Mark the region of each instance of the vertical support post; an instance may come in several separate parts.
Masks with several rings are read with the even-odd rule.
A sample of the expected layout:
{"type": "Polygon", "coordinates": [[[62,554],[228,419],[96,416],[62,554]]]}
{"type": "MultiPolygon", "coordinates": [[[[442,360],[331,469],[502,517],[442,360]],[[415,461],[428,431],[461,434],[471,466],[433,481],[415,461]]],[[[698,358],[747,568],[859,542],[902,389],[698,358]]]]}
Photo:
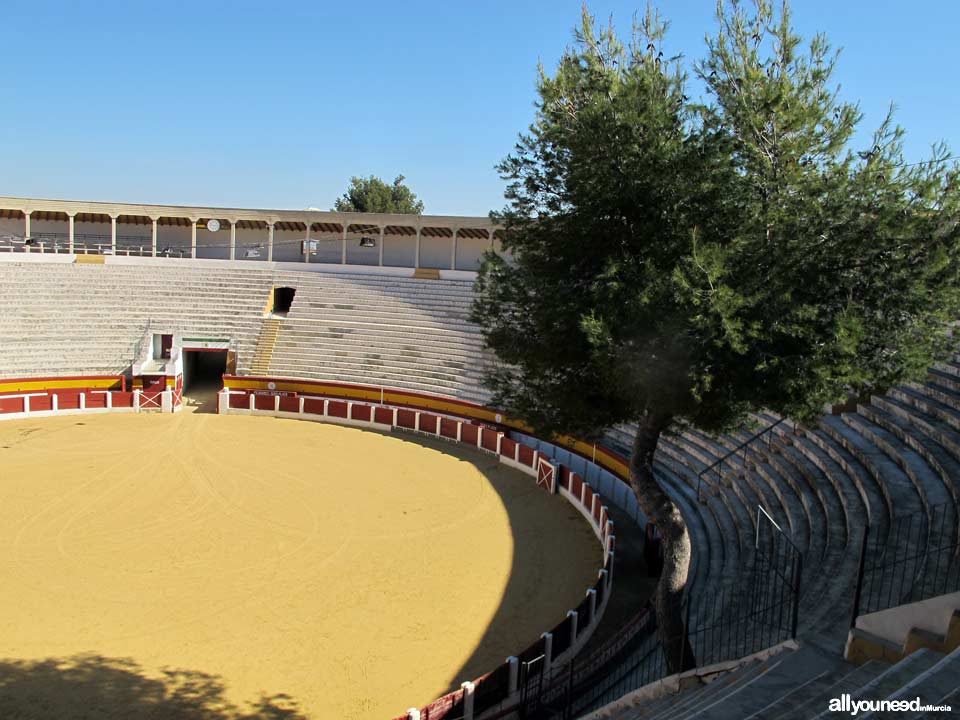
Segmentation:
{"type": "Polygon", "coordinates": [[[569,610],[566,615],[571,618],[571,645],[576,641],[578,634],[578,615],[577,611],[573,610],[569,610]]]}
{"type": "Polygon", "coordinates": [[[133,398],[133,407],[135,412],[140,413],[140,407],[141,389],[134,389],[133,398]]]}
{"type": "Polygon", "coordinates": [[[31,398],[29,395],[25,395],[23,399],[23,411],[25,415],[29,415],[31,411],[30,402],[31,404],[31,398]]]}
{"type": "Polygon", "coordinates": [[[25,238],[29,238],[31,235],[31,219],[32,211],[24,211],[24,226],[25,238]]]}
{"type": "Polygon", "coordinates": [[[612,584],[614,572],[615,558],[615,551],[610,551],[608,554],[608,562],[606,570],[607,574],[607,586],[608,590],[612,584]]]}
{"type": "Polygon", "coordinates": [[[329,413],[329,399],[324,399],[323,406],[323,415],[328,417],[329,413]]]}
{"type": "Polygon", "coordinates": [[[117,247],[117,224],[118,216],[111,215],[111,251],[113,255],[116,255],[117,247]]]}
{"type": "Polygon", "coordinates": [[[346,244],[347,238],[347,233],[349,225],[348,221],[344,221],[342,225],[341,250],[341,264],[344,265],[347,263],[347,248],[346,244]]]}
{"type": "Polygon", "coordinates": [[[218,394],[218,414],[227,414],[229,411],[229,401],[230,395],[225,389],[218,394]]]}
{"type": "Polygon", "coordinates": [[[867,550],[867,543],[869,535],[869,524],[867,524],[864,529],[862,537],[859,558],[858,571],[853,603],[853,608],[850,623],[850,629],[854,628],[859,613],[865,569],[865,565],[867,550]]]}
{"type": "Polygon", "coordinates": [[[457,442],[461,442],[462,440],[462,428],[463,424],[462,421],[457,421],[457,433],[456,438],[457,442]]]}
{"type": "Polygon", "coordinates": [[[586,489],[590,487],[589,483],[582,481],[581,483],[580,504],[585,507],[585,495],[586,489]]]}
{"type": "Polygon", "coordinates": [[[553,657],[553,650],[552,646],[553,642],[553,637],[551,632],[544,632],[541,636],[544,641],[544,660],[543,673],[545,677],[548,677],[551,668],[553,657]]]}
{"type": "Polygon", "coordinates": [[[68,213],[68,251],[70,254],[74,254],[75,236],[75,215],[68,213]]]}
{"type": "Polygon", "coordinates": [[[496,454],[499,456],[501,453],[502,440],[504,436],[503,432],[497,434],[496,449],[496,454]]]}
{"type": "Polygon", "coordinates": [[[274,223],[267,223],[268,232],[267,249],[267,260],[272,262],[273,258],[274,234],[274,223]]]}
{"type": "Polygon", "coordinates": [[[509,656],[506,661],[509,667],[508,674],[508,694],[513,694],[517,692],[519,685],[519,659],[515,656],[509,656]]]}
{"type": "Polygon", "coordinates": [[[112,392],[106,392],[105,395],[105,404],[107,409],[110,410],[112,409],[112,392]]]}
{"type": "Polygon", "coordinates": [[[195,259],[197,250],[197,219],[191,218],[191,258],[195,259]]]}
{"type": "Polygon", "coordinates": [[[252,413],[255,409],[255,397],[252,391],[248,398],[248,408],[252,413]]]}
{"type": "Polygon", "coordinates": [[[456,267],[457,239],[458,233],[458,228],[454,228],[453,230],[451,246],[451,258],[450,269],[455,271],[456,267]]]}
{"type": "Polygon", "coordinates": [[[229,260],[235,260],[236,254],[236,230],[237,220],[231,220],[230,248],[229,253],[229,260]]]}
{"type": "Polygon", "coordinates": [[[598,573],[598,580],[602,581],[605,590],[604,595],[606,598],[608,595],[607,590],[609,587],[609,577],[607,569],[600,569],[598,573]]]}
{"type": "Polygon", "coordinates": [[[474,702],[475,684],[471,681],[467,681],[460,684],[463,691],[463,713],[462,720],[473,720],[474,714],[474,702]]]}
{"type": "Polygon", "coordinates": [[[275,394],[274,399],[274,412],[278,414],[280,410],[279,406],[280,400],[280,396],[275,394]]]}
{"type": "Polygon", "coordinates": [[[51,408],[53,412],[57,412],[59,409],[59,401],[58,396],[55,392],[51,397],[51,408]]]}
{"type": "Polygon", "coordinates": [[[159,218],[154,217],[151,218],[152,224],[151,254],[152,257],[157,257],[158,232],[158,222],[159,218]]]}
{"type": "MultiPolygon", "coordinates": [[[[415,245],[415,255],[414,268],[419,268],[420,266],[421,233],[421,229],[419,226],[416,228],[415,245]]],[[[29,226],[29,219],[28,221],[28,228],[29,226]]]]}
{"type": "Polygon", "coordinates": [[[596,599],[596,590],[593,588],[589,588],[586,592],[589,599],[590,615],[590,621],[592,625],[596,620],[596,610],[597,606],[596,599]]]}
{"type": "Polygon", "coordinates": [[[84,392],[80,392],[82,393],[79,393],[79,409],[84,411],[86,407],[86,403],[85,399],[86,395],[84,392]]]}
{"type": "Polygon", "coordinates": [[[378,265],[383,267],[384,248],[385,226],[381,224],[379,232],[378,259],[378,265]]]}
{"type": "Polygon", "coordinates": [[[308,218],[306,223],[304,247],[304,262],[309,264],[310,252],[310,240],[311,226],[312,224],[308,218]]]}
{"type": "Polygon", "coordinates": [[[304,406],[305,398],[301,396],[301,397],[298,398],[298,411],[301,416],[304,412],[304,406]]]}
{"type": "Polygon", "coordinates": [[[421,720],[421,714],[419,709],[415,708],[409,708],[407,712],[407,720],[421,720]]]}

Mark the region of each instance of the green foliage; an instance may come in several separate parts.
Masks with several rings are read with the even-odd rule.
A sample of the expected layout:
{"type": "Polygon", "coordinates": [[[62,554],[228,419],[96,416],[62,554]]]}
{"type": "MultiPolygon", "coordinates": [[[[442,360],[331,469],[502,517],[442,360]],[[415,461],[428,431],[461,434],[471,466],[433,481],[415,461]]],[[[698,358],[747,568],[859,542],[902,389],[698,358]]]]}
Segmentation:
{"type": "Polygon", "coordinates": [[[390,186],[379,178],[372,175],[368,178],[352,177],[349,188],[335,203],[334,210],[340,212],[363,212],[380,213],[423,214],[424,204],[404,182],[404,175],[399,175],[390,186]]]}
{"type": "Polygon", "coordinates": [[[749,14],[738,2],[720,0],[716,35],[708,39],[706,57],[692,67],[708,90],[704,100],[689,100],[682,58],[664,56],[665,23],[649,8],[624,44],[611,27],[597,29],[588,13],[552,77],[540,68],[536,119],[498,170],[508,182],[508,206],[498,217],[505,226],[504,255],[488,254],[478,279],[473,315],[501,361],[486,378],[496,402],[544,431],[592,434],[623,421],[689,422],[710,431],[731,428],[751,409],[764,407],[807,421],[850,394],[879,389],[922,372],[948,342],[945,327],[958,311],[958,168],[945,162],[946,148],[938,145],[930,162],[907,166],[902,153],[902,131],[889,116],[864,152],[850,150],[850,140],[861,116],[856,106],[841,101],[830,80],[836,57],[820,34],[804,49],[790,27],[789,8],[775,11],[766,0],[757,0],[749,14]]]}

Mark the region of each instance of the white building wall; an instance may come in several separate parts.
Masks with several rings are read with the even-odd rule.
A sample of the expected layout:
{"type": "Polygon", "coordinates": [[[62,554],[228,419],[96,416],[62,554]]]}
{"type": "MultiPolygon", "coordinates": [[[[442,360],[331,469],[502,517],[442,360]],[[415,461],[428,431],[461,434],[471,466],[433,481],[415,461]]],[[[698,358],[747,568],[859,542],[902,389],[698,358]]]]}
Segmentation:
{"type": "Polygon", "coordinates": [[[384,242],[384,248],[383,261],[385,266],[410,267],[414,266],[416,246],[416,236],[402,236],[398,235],[394,236],[386,235],[384,242]]]}

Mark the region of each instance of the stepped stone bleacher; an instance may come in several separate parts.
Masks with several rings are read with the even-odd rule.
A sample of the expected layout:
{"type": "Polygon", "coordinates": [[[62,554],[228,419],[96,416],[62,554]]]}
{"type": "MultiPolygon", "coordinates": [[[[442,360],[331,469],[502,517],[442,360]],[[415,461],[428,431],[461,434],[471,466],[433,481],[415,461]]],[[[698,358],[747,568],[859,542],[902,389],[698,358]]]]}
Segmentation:
{"type": "Polygon", "coordinates": [[[272,281],[272,272],[162,265],[150,266],[126,265],[2,262],[0,272],[0,377],[16,377],[115,374],[127,371],[135,359],[136,349],[148,327],[154,332],[176,332],[188,337],[229,338],[238,357],[240,372],[245,370],[253,352],[272,281]]]}
{"type": "MultiPolygon", "coordinates": [[[[960,703],[960,648],[945,654],[923,648],[893,665],[873,660],[857,667],[814,646],[787,646],[769,657],[748,662],[732,671],[718,674],[705,683],[697,683],[680,694],[670,694],[654,699],[639,697],[633,701],[611,706],[588,716],[592,720],[725,720],[732,718],[747,720],[807,720],[824,717],[852,717],[850,712],[830,713],[830,701],[848,694],[852,700],[912,700],[919,696],[923,705],[950,705],[956,709],[960,703]]],[[[918,718],[948,717],[952,714],[931,711],[927,713],[896,712],[889,717],[918,718]]],[[[889,715],[869,712],[857,714],[857,718],[877,718],[889,715]]]]}
{"type": "Polygon", "coordinates": [[[491,356],[485,351],[479,329],[467,321],[472,297],[472,282],[452,280],[440,281],[377,275],[310,273],[277,273],[276,282],[298,288],[289,312],[281,324],[268,371],[273,375],[369,384],[451,396],[483,403],[490,395],[482,386],[482,373],[491,356]]]}

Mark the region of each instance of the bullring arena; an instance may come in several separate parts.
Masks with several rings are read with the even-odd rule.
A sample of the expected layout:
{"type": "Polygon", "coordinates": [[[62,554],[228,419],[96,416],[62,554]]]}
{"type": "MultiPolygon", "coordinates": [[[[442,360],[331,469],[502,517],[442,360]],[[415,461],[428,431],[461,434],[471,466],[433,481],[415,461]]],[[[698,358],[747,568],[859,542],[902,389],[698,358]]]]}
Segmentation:
{"type": "MultiPolygon", "coordinates": [[[[530,478],[476,451],[423,440],[340,426],[252,417],[179,414],[104,415],[13,421],[0,425],[5,481],[0,494],[0,524],[7,553],[0,585],[19,590],[0,594],[4,655],[30,662],[94,652],[110,658],[133,658],[151,676],[165,668],[198,669],[218,675],[227,687],[226,699],[239,706],[262,695],[289,694],[308,717],[381,718],[395,715],[398,696],[423,705],[536,640],[547,622],[555,625],[595,579],[601,561],[597,542],[583,518],[564,501],[539,490],[530,478]],[[144,438],[152,449],[145,463],[144,438]]],[[[1,701],[4,717],[30,711],[1,701]]]]}
{"type": "Polygon", "coordinates": [[[926,378],[826,414],[816,426],[802,427],[768,412],[755,412],[749,427],[719,437],[682,427],[660,439],[654,472],[689,528],[692,556],[683,609],[695,669],[671,677],[665,665],[648,600],[658,559],[658,536],[629,486],[630,427],[609,428],[602,438],[544,438],[491,404],[483,374],[496,362],[469,318],[475,276],[484,251],[502,252],[502,230],[486,218],[142,205],[0,197],[0,717],[39,720],[144,718],[202,720],[373,718],[404,720],[813,717],[839,692],[923,692],[959,703],[960,649],[960,359],[943,358],[926,378]]]}

